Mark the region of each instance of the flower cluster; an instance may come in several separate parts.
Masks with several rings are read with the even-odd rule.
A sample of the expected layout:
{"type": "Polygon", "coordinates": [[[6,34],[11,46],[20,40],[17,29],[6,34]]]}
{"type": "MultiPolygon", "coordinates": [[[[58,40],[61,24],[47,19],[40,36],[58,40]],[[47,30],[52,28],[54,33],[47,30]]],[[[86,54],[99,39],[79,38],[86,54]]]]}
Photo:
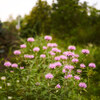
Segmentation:
{"type": "MultiPolygon", "coordinates": [[[[15,75],[16,79],[15,82],[17,83],[14,85],[21,87],[23,87],[24,81],[25,83],[26,81],[25,85],[26,89],[22,88],[23,89],[18,91],[26,91],[28,89],[26,85],[31,84],[35,84],[33,90],[34,88],[35,90],[38,86],[40,90],[41,89],[45,88],[46,85],[50,87],[48,88],[54,88],[55,90],[54,94],[60,90],[64,90],[62,88],[70,87],[70,84],[73,84],[73,89],[75,85],[76,86],[82,88],[87,88],[88,84],[88,80],[84,82],[84,78],[82,76],[83,72],[86,70],[87,74],[89,70],[92,70],[97,67],[96,66],[95,63],[88,63],[83,60],[80,55],[75,53],[75,52],[77,49],[76,47],[72,45],[68,46],[68,51],[63,51],[61,48],[60,50],[58,46],[56,43],[52,43],[52,37],[47,35],[47,36],[44,37],[42,41],[45,41],[45,44],[42,44],[42,42],[39,44],[37,43],[35,39],[31,37],[27,39],[26,43],[20,45],[20,50],[14,50],[15,60],[11,62],[9,61],[5,61],[4,66],[7,67],[7,70],[9,74],[11,74],[11,81],[12,79],[12,75],[15,75]],[[17,85],[19,84],[22,84],[22,86],[17,85]],[[25,78],[24,76],[25,74],[25,78]],[[19,77],[16,77],[17,76],[19,77]],[[69,86],[66,86],[67,85],[69,86]],[[35,87],[36,85],[36,88],[35,87]]],[[[85,56],[89,56],[90,51],[88,49],[84,49],[82,50],[81,51],[81,55],[83,55],[85,60],[85,56]]],[[[10,75],[7,76],[8,77],[2,76],[1,79],[3,82],[8,79],[6,78],[10,79],[10,75]]],[[[11,86],[11,82],[7,82],[7,86],[11,86]]],[[[12,96],[8,96],[8,99],[12,99],[12,96]]],[[[0,86],[0,91],[3,87],[4,86],[0,86]]],[[[19,87],[18,89],[20,89],[19,87]]],[[[37,93],[39,93],[38,91],[37,93]]]]}

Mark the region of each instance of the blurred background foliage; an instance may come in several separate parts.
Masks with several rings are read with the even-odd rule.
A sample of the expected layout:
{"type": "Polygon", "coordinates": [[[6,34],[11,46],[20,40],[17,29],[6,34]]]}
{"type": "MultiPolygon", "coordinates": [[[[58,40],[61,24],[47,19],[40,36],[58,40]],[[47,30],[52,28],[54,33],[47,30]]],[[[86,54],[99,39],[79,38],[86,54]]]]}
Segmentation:
{"type": "Polygon", "coordinates": [[[92,76],[94,77],[91,81],[91,87],[94,87],[88,92],[91,94],[85,94],[88,96],[89,100],[99,100],[100,90],[100,44],[100,10],[88,5],[87,2],[82,3],[81,4],[79,0],[57,0],[57,2],[52,2],[52,5],[50,5],[46,2],[48,1],[37,0],[37,2],[28,15],[26,15],[22,18],[21,16],[20,19],[20,28],[16,30],[16,26],[18,22],[18,18],[15,19],[15,20],[10,16],[8,20],[9,21],[3,22],[0,21],[0,56],[1,62],[0,66],[2,66],[2,59],[4,58],[9,59],[9,53],[11,57],[11,49],[16,49],[20,48],[16,45],[22,42],[20,40],[21,38],[34,37],[37,35],[39,36],[44,35],[52,35],[54,39],[54,41],[58,43],[60,46],[66,50],[68,45],[76,45],[78,49],[79,53],[82,48],[89,48],[91,51],[91,57],[87,59],[90,61],[92,60],[95,64],[96,62],[97,67],[95,70],[97,71],[95,75],[92,76]],[[90,99],[91,97],[95,99],[90,99]],[[20,35],[19,33],[20,31],[20,35]]]}
{"type": "Polygon", "coordinates": [[[56,37],[61,39],[69,41],[73,43],[81,43],[79,44],[91,43],[99,45],[100,43],[99,39],[100,35],[99,31],[100,31],[99,27],[100,21],[100,10],[97,10],[96,8],[88,6],[86,2],[82,3],[79,2],[79,0],[57,0],[57,3],[52,3],[52,5],[50,5],[45,1],[38,0],[37,4],[33,8],[30,12],[30,14],[25,16],[22,20],[21,25],[21,37],[26,37],[43,34],[52,34],[56,37]]]}

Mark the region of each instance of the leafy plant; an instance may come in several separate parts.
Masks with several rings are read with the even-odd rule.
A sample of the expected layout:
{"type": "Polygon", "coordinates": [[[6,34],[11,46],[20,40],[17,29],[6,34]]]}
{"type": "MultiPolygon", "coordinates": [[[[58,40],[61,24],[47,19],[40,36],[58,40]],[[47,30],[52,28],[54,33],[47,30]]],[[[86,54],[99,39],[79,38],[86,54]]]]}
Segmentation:
{"type": "Polygon", "coordinates": [[[52,37],[50,36],[44,36],[46,37],[40,36],[42,37],[36,37],[36,39],[35,39],[31,37],[26,40],[22,40],[24,44],[20,45],[20,49],[13,52],[15,56],[14,57],[11,61],[5,61],[4,66],[7,68],[0,75],[1,75],[0,86],[0,99],[3,100],[11,99],[16,100],[67,100],[80,100],[78,99],[87,100],[85,99],[87,98],[83,97],[84,93],[88,93],[87,89],[90,87],[90,79],[93,74],[95,74],[96,73],[92,70],[97,66],[93,63],[89,62],[87,62],[87,59],[90,55],[90,51],[87,49],[83,49],[77,53],[76,54],[77,51],[75,46],[68,46],[67,52],[66,50],[64,53],[63,48],[62,48],[57,45],[57,44],[52,42],[52,37]]]}

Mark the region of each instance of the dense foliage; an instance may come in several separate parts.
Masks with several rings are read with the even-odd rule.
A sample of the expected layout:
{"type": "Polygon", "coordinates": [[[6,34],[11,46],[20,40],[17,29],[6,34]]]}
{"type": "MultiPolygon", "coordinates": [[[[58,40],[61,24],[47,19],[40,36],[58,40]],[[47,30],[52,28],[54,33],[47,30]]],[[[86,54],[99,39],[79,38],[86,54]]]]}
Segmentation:
{"type": "Polygon", "coordinates": [[[35,6],[32,10],[28,16],[27,14],[23,20],[22,19],[21,28],[21,35],[22,37],[35,36],[36,34],[40,35],[41,34],[49,34],[51,33],[57,37],[61,39],[69,41],[73,43],[91,43],[100,44],[99,38],[100,36],[100,31],[99,27],[100,21],[100,11],[93,7],[88,6],[86,2],[82,3],[81,4],[79,0],[57,0],[57,3],[53,2],[52,5],[49,5],[46,1],[38,0],[38,1],[35,6]],[[70,41],[69,39],[70,37],[70,41]]]}
{"type": "Polygon", "coordinates": [[[11,48],[16,48],[16,47],[18,43],[17,39],[18,41],[18,33],[17,35],[18,32],[15,26],[16,26],[16,20],[11,21],[13,22],[7,22],[9,21],[3,22],[0,21],[0,59],[5,56],[7,56],[6,52],[7,54],[11,48]]]}
{"type": "Polygon", "coordinates": [[[11,99],[16,100],[67,100],[77,100],[81,99],[86,100],[89,99],[84,95],[90,91],[88,91],[91,87],[91,78],[95,73],[95,71],[93,71],[96,67],[95,63],[86,60],[91,57],[91,53],[92,52],[87,49],[82,49],[79,51],[76,50],[78,49],[74,46],[68,46],[68,50],[64,52],[57,44],[52,42],[52,37],[48,36],[45,36],[45,38],[41,37],[37,37],[37,39],[32,38],[28,38],[28,39],[22,42],[25,44],[20,45],[20,50],[16,50],[13,52],[15,56],[12,60],[10,59],[11,62],[7,61],[5,61],[4,66],[6,67],[5,72],[1,72],[0,76],[0,99],[3,100],[11,99]]]}
{"type": "MultiPolygon", "coordinates": [[[[16,28],[17,20],[11,20],[4,22],[0,22],[0,79],[0,100],[12,99],[17,100],[31,100],[36,99],[43,100],[47,99],[54,100],[64,97],[64,99],[69,98],[66,100],[80,100],[82,97],[82,100],[100,100],[100,67],[99,69],[100,63],[100,27],[99,29],[100,23],[100,11],[93,7],[88,6],[86,2],[82,3],[78,0],[57,0],[57,2],[52,2],[52,5],[49,5],[46,1],[38,0],[36,4],[30,12],[29,15],[25,15],[25,17],[20,19],[21,25],[21,29],[17,30],[16,28]],[[80,54],[79,59],[78,57],[79,62],[74,64],[75,63],[71,62],[72,58],[65,61],[64,65],[63,60],[59,60],[62,65],[61,67],[57,67],[54,69],[50,69],[49,66],[51,64],[55,64],[56,61],[53,59],[59,59],[59,57],[64,51],[68,50],[67,48],[70,44],[75,45],[77,49],[73,52],[76,54],[80,54]],[[41,34],[48,34],[52,35],[54,39],[53,43],[54,41],[60,45],[57,47],[61,49],[62,53],[58,53],[57,52],[55,56],[51,56],[50,54],[54,55],[54,52],[49,52],[53,48],[48,48],[44,51],[42,47],[48,45],[49,41],[44,40],[43,35],[41,38],[41,34]],[[74,66],[74,68],[71,73],[73,77],[69,81],[64,78],[65,73],[61,72],[66,64],[74,66]],[[14,48],[19,49],[18,43],[23,43],[26,45],[22,45],[20,49],[21,53],[22,54],[14,56],[11,52],[14,48]],[[76,73],[76,69],[80,67],[80,63],[84,63],[86,67],[82,69],[82,73],[80,74],[76,73]],[[52,80],[45,79],[45,75],[50,72],[54,76],[52,80]],[[84,89],[79,88],[79,82],[86,82],[87,88],[84,89]],[[90,62],[96,63],[96,68],[91,70],[88,66],[90,62]],[[84,48],[89,49],[90,53],[85,55],[80,51],[84,48]],[[31,42],[26,41],[26,37],[35,37],[35,41],[31,43],[31,42]],[[11,61],[11,67],[4,67],[4,62],[8,62],[6,61],[11,61]],[[40,51],[36,53],[33,50],[34,47],[39,47],[40,51]],[[76,75],[80,76],[80,80],[76,81],[74,77],[76,75]],[[17,63],[13,65],[15,66],[17,64],[17,68],[12,67],[13,63],[17,63]],[[18,31],[20,31],[20,39],[19,41],[18,31]],[[63,82],[69,82],[67,85],[63,82]],[[46,56],[44,59],[40,57],[46,56]],[[51,85],[46,84],[50,82],[51,85]],[[73,88],[75,84],[77,86],[74,88],[73,88]],[[46,55],[40,55],[44,53],[46,55]],[[84,57],[84,62],[82,61],[84,57]],[[60,88],[56,88],[56,86],[59,87],[60,88]],[[50,86],[50,90],[48,89],[50,86]],[[57,58],[54,57],[58,56],[57,58]],[[67,92],[67,96],[66,93],[64,93],[67,92]],[[59,79],[60,76],[60,81],[59,79]],[[89,82],[88,80],[89,77],[89,82]]],[[[66,71],[66,76],[68,74],[66,71]]]]}

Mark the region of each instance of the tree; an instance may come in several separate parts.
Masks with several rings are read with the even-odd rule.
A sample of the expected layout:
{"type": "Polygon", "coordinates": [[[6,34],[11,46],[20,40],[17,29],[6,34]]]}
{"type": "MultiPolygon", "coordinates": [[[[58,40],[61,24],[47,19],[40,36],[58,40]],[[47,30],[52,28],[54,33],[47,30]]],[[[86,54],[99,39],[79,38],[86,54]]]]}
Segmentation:
{"type": "Polygon", "coordinates": [[[71,32],[73,28],[78,27],[78,26],[80,22],[80,11],[79,0],[57,0],[57,3],[53,3],[52,7],[53,6],[52,10],[53,10],[52,16],[51,20],[52,18],[52,31],[57,34],[59,34],[59,37],[63,36],[61,37],[64,38],[66,36],[70,35],[71,32]]]}
{"type": "Polygon", "coordinates": [[[51,24],[51,17],[50,19],[51,12],[51,8],[47,3],[46,1],[37,0],[39,1],[37,2],[35,7],[33,7],[33,8],[29,15],[26,15],[23,21],[22,20],[21,36],[27,37],[30,36],[34,36],[36,34],[42,34],[40,33],[50,34],[51,24]]]}

